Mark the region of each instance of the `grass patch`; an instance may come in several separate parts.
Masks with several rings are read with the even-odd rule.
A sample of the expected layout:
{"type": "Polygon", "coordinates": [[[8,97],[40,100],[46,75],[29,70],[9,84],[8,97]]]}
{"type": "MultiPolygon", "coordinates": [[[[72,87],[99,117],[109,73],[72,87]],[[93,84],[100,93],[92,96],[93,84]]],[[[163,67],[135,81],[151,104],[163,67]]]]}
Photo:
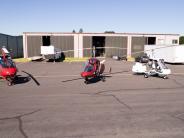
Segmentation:
{"type": "Polygon", "coordinates": [[[14,62],[30,62],[32,60],[28,58],[16,58],[18,59],[13,59],[14,62]]]}
{"type": "Polygon", "coordinates": [[[66,57],[64,61],[65,62],[83,62],[87,60],[88,59],[90,58],[88,57],[80,58],[66,57]]]}
{"type": "Polygon", "coordinates": [[[127,61],[134,62],[135,60],[135,58],[133,57],[129,57],[128,56],[127,61]]]}

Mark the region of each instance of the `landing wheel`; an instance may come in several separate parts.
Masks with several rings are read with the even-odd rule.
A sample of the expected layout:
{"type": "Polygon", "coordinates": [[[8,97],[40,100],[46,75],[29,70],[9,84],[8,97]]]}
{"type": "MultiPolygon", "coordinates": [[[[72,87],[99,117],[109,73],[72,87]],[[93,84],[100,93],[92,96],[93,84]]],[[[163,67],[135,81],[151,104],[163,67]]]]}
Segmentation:
{"type": "Polygon", "coordinates": [[[105,79],[105,77],[102,77],[101,81],[102,79],[102,83],[103,82],[107,81],[105,79]]]}
{"type": "Polygon", "coordinates": [[[148,78],[148,74],[144,74],[144,78],[148,78]]]}
{"type": "Polygon", "coordinates": [[[13,81],[11,80],[7,80],[7,84],[8,86],[12,86],[13,85],[13,81]]]}
{"type": "Polygon", "coordinates": [[[18,76],[16,76],[15,75],[14,80],[18,80],[18,76]]]}
{"type": "Polygon", "coordinates": [[[85,84],[89,84],[89,81],[87,77],[86,77],[84,82],[85,84]]]}
{"type": "Polygon", "coordinates": [[[164,76],[163,79],[168,79],[168,76],[164,76]]]}
{"type": "Polygon", "coordinates": [[[89,81],[84,81],[85,84],[89,84],[89,81]]]}
{"type": "Polygon", "coordinates": [[[13,84],[13,80],[9,77],[7,77],[6,80],[7,80],[7,84],[8,86],[12,86],[13,84]]]}
{"type": "Polygon", "coordinates": [[[9,85],[7,86],[12,86],[14,84],[11,82],[6,83],[9,85]]]}

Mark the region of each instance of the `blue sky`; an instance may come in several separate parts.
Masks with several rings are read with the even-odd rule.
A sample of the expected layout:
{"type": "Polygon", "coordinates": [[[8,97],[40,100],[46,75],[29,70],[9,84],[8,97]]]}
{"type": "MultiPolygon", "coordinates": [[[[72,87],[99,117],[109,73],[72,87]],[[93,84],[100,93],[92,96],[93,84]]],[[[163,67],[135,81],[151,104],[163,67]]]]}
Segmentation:
{"type": "Polygon", "coordinates": [[[0,0],[0,33],[3,33],[13,35],[19,35],[23,32],[72,32],[73,28],[77,33],[81,27],[85,32],[100,32],[109,31],[122,32],[155,33],[175,33],[184,34],[184,10],[183,6],[184,4],[184,0],[0,0]]]}

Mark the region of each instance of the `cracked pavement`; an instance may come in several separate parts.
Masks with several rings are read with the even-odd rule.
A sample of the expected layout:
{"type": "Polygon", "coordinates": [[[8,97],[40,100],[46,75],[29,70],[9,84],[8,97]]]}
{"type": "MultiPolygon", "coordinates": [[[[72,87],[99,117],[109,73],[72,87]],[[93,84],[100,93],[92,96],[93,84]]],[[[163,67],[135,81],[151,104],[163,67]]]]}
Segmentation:
{"type": "MultiPolygon", "coordinates": [[[[131,74],[131,68],[133,63],[129,62],[119,61],[107,60],[106,65],[106,69],[112,66],[112,74],[107,77],[105,82],[99,81],[88,85],[84,84],[84,80],[78,79],[80,70],[82,67],[82,63],[27,63],[18,65],[19,70],[24,70],[33,76],[40,85],[39,86],[32,80],[22,83],[17,84],[11,87],[6,86],[6,82],[0,81],[0,135],[4,138],[58,138],[184,138],[184,132],[184,65],[167,65],[172,69],[173,75],[170,75],[168,80],[164,80],[160,78],[152,77],[146,79],[140,75],[136,76],[131,74]],[[67,80],[74,80],[72,81],[65,81],[67,80]]],[[[23,77],[27,75],[19,71],[19,74],[23,77]]]]}

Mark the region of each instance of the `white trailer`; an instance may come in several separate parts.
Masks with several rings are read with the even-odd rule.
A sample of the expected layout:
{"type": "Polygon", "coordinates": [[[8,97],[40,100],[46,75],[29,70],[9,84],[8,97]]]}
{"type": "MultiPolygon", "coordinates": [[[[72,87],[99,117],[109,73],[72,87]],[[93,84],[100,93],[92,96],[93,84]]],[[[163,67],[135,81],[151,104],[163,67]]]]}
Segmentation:
{"type": "Polygon", "coordinates": [[[164,59],[164,62],[173,63],[184,63],[184,45],[145,45],[144,48],[144,53],[146,53],[150,59],[164,59]]]}
{"type": "Polygon", "coordinates": [[[41,46],[41,55],[45,56],[44,57],[44,58],[49,59],[56,60],[61,58],[62,54],[62,53],[61,49],[55,48],[55,47],[51,45],[52,46],[41,46]]]}

